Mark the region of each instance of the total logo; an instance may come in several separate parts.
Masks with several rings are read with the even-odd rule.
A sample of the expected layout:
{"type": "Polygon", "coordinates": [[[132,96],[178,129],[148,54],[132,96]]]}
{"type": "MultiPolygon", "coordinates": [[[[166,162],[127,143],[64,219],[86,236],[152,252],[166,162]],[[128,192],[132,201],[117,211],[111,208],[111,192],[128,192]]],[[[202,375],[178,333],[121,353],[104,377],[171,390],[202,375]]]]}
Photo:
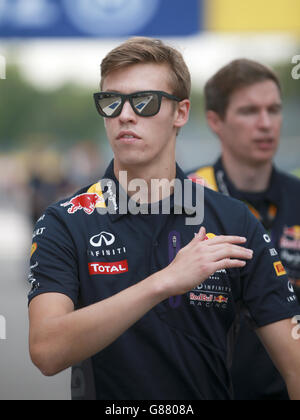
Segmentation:
{"type": "Polygon", "coordinates": [[[120,274],[128,272],[128,263],[127,259],[122,261],[110,263],[103,262],[99,263],[91,263],[88,265],[89,269],[89,274],[92,275],[113,275],[120,274]]]}

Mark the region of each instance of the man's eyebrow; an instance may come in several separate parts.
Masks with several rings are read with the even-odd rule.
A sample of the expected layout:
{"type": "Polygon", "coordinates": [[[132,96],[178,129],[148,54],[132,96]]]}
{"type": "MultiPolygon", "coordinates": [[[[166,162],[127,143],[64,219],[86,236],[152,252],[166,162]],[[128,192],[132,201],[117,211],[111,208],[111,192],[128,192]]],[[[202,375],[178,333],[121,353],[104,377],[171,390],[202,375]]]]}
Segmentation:
{"type": "Polygon", "coordinates": [[[283,103],[281,102],[277,102],[272,104],[268,107],[270,108],[273,107],[282,108],[283,107],[283,103]]]}
{"type": "MultiPolygon", "coordinates": [[[[238,108],[237,106],[237,111],[244,110],[258,109],[262,106],[261,105],[255,104],[246,104],[242,105],[241,104],[238,108]]],[[[278,108],[282,108],[283,105],[282,102],[275,102],[268,105],[267,104],[267,108],[274,108],[274,107],[278,108]]]]}

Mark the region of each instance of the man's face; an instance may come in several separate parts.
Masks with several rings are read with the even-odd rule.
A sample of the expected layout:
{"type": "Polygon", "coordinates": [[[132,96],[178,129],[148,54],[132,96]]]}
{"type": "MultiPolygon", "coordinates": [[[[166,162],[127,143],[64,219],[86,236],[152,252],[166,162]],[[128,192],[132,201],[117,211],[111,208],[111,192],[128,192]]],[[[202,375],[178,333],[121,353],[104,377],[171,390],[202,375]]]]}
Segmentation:
{"type": "Polygon", "coordinates": [[[224,119],[218,118],[218,122],[215,131],[221,140],[224,153],[230,154],[241,161],[255,166],[272,160],[277,150],[279,145],[282,122],[282,105],[280,93],[276,84],[271,79],[236,90],[232,95],[224,119]]]}
{"type": "MultiPolygon", "coordinates": [[[[105,126],[108,138],[114,153],[115,159],[119,166],[130,165],[146,165],[154,163],[165,162],[172,156],[174,160],[176,132],[187,121],[187,115],[183,116],[180,112],[182,105],[162,97],[161,109],[158,114],[152,117],[143,117],[136,114],[131,107],[130,103],[127,100],[119,117],[113,118],[105,118],[105,126]]],[[[169,69],[166,65],[150,64],[137,64],[109,73],[104,80],[102,90],[128,94],[140,91],[155,90],[163,91],[173,95],[169,80],[169,69]]],[[[188,106],[186,106],[186,112],[188,115],[188,106]]]]}

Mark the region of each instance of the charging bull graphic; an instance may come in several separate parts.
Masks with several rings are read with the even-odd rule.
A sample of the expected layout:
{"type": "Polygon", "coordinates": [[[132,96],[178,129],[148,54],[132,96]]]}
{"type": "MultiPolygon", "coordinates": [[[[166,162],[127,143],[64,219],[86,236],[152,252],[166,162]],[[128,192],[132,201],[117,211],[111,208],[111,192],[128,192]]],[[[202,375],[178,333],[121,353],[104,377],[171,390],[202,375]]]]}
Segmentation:
{"type": "Polygon", "coordinates": [[[69,201],[60,205],[63,207],[71,206],[68,210],[68,214],[73,214],[80,210],[84,210],[85,214],[91,215],[94,211],[96,207],[97,204],[100,203],[104,204],[104,198],[99,196],[97,193],[85,193],[77,196],[73,198],[69,201]]]}
{"type": "Polygon", "coordinates": [[[288,275],[290,279],[294,285],[298,289],[300,294],[300,225],[285,228],[282,236],[280,241],[281,257],[283,263],[286,269],[288,275]]]}

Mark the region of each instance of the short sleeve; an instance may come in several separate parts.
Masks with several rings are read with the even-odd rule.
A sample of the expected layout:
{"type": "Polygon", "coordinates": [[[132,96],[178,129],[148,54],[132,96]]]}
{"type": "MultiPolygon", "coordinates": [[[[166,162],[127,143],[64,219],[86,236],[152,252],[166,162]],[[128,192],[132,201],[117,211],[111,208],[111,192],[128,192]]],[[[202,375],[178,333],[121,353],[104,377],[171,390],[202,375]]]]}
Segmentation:
{"type": "Polygon", "coordinates": [[[292,285],[288,278],[277,251],[273,245],[270,237],[264,229],[260,222],[246,208],[246,225],[247,247],[254,251],[254,256],[252,260],[247,263],[246,267],[242,270],[241,283],[243,305],[252,327],[257,328],[285,319],[291,318],[300,313],[300,307],[292,285]]]}
{"type": "Polygon", "coordinates": [[[30,273],[28,279],[31,289],[28,295],[29,304],[33,298],[41,294],[48,293],[59,293],[64,294],[72,300],[75,306],[77,305],[79,290],[78,267],[77,262],[75,245],[67,228],[56,209],[50,207],[42,217],[38,220],[33,233],[33,238],[30,259],[30,273]]]}

